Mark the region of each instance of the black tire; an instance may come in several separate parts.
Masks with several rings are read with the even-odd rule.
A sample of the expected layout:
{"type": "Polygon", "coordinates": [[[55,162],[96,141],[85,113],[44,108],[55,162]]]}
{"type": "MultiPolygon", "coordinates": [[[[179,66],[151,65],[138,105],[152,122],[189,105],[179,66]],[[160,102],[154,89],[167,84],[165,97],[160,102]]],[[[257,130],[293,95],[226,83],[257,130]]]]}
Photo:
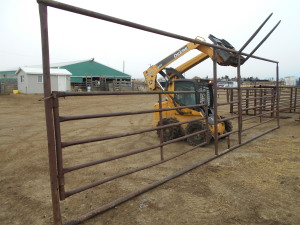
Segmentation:
{"type": "MultiPolygon", "coordinates": [[[[191,145],[194,146],[198,145],[207,141],[206,136],[206,132],[204,132],[187,138],[187,142],[191,145]]],[[[186,134],[191,134],[205,129],[205,123],[204,125],[201,121],[197,122],[189,123],[186,128],[186,134]]],[[[208,129],[208,142],[209,144],[212,138],[212,135],[210,129],[208,129]]]]}
{"type": "MultiPolygon", "coordinates": [[[[229,120],[225,121],[224,121],[226,133],[231,132],[233,130],[233,126],[231,121],[229,120]]],[[[221,116],[221,119],[224,119],[226,117],[221,116]]]]}
{"type": "MultiPolygon", "coordinates": [[[[180,125],[171,127],[167,128],[164,128],[163,131],[163,141],[165,142],[176,138],[182,136],[182,131],[180,125]]],[[[174,123],[178,123],[179,121],[175,118],[163,118],[162,121],[162,125],[166,125],[174,123]]],[[[160,137],[160,128],[157,132],[158,137],[160,137]]],[[[160,122],[158,122],[157,126],[161,125],[160,124],[160,122]]]]}

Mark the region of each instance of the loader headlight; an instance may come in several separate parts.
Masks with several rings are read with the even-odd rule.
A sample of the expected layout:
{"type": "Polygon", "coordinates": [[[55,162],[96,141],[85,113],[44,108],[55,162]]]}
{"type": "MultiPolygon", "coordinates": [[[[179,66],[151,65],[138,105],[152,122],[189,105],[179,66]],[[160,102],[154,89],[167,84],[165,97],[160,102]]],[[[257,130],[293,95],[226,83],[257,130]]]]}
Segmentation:
{"type": "Polygon", "coordinates": [[[210,116],[208,118],[208,122],[210,125],[214,125],[214,118],[210,116]]]}

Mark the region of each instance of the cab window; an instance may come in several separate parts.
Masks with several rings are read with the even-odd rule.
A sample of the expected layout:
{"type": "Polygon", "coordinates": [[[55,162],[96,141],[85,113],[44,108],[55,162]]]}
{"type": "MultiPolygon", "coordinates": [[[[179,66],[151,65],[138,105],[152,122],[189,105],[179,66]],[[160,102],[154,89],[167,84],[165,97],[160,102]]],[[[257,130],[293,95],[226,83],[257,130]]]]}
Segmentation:
{"type": "MultiPolygon", "coordinates": [[[[195,93],[190,93],[192,94],[175,94],[175,101],[181,105],[186,105],[184,106],[191,105],[195,105],[196,103],[195,93]]],[[[176,82],[175,85],[175,91],[195,91],[195,86],[193,82],[176,82]]]]}

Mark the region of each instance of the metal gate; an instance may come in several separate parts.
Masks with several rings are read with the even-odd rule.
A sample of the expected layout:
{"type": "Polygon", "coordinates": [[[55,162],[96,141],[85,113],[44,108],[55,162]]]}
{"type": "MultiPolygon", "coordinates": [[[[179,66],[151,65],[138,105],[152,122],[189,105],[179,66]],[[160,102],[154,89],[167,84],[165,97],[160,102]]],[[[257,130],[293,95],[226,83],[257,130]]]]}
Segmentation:
{"type": "MultiPolygon", "coordinates": [[[[203,106],[207,112],[207,104],[162,109],[161,104],[163,95],[167,94],[182,93],[192,93],[190,92],[90,92],[85,93],[79,92],[51,92],[49,53],[47,16],[47,8],[48,6],[99,19],[170,37],[191,42],[195,42],[210,47],[214,49],[213,65],[214,113],[214,126],[217,127],[219,123],[235,119],[237,126],[235,130],[219,136],[216,128],[214,132],[214,148],[211,156],[201,160],[164,178],[133,192],[119,198],[69,222],[66,224],[78,224],[94,216],[128,200],[191,170],[207,163],[259,137],[279,128],[279,91],[278,80],[279,76],[278,67],[278,62],[253,55],[254,51],[250,54],[243,53],[242,51],[246,45],[239,51],[218,46],[204,42],[152,28],[76,7],[48,0],[38,0],[40,13],[43,59],[44,93],[45,108],[48,142],[48,149],[50,173],[54,225],[62,224],[62,217],[60,209],[60,202],[69,197],[78,193],[105,183],[122,177],[157,165],[178,157],[199,147],[206,144],[206,142],[174,155],[166,157],[164,153],[164,146],[183,140],[190,136],[208,132],[207,127],[201,131],[168,141],[163,141],[162,132],[160,132],[160,139],[157,144],[148,146],[137,150],[128,150],[127,152],[109,157],[97,159],[81,164],[65,167],[63,162],[64,158],[63,153],[66,148],[77,145],[82,145],[88,143],[98,142],[150,132],[194,121],[192,120],[140,130],[114,134],[108,136],[104,136],[68,141],[62,140],[61,129],[61,124],[70,121],[81,120],[86,121],[92,119],[125,116],[150,113],[156,112],[160,114],[160,121],[162,118],[161,113],[166,110],[173,110],[190,107],[203,106]],[[93,96],[114,95],[137,95],[158,95],[160,106],[159,110],[146,110],[112,113],[105,113],[89,115],[60,115],[60,98],[76,97],[81,96],[89,97],[93,96]],[[103,163],[148,151],[155,148],[159,149],[160,157],[158,161],[135,168],[123,171],[103,179],[94,181],[88,184],[69,190],[65,190],[66,183],[65,174],[103,163]],[[275,90],[266,88],[256,92],[256,89],[242,89],[241,84],[240,59],[241,55],[276,64],[276,78],[277,84],[275,90]],[[231,101],[218,102],[217,72],[216,49],[220,49],[234,53],[238,58],[237,72],[238,86],[235,90],[237,95],[229,100],[231,101]],[[224,118],[218,118],[218,113],[222,107],[232,107],[231,116],[224,118]],[[219,150],[221,139],[226,139],[226,146],[219,150]],[[263,125],[269,124],[265,130],[257,129],[263,125]],[[242,134],[249,133],[250,138],[244,139],[242,134]],[[257,113],[250,115],[248,110],[253,110],[257,113]],[[248,95],[254,91],[257,95],[251,96],[248,95]],[[256,120],[255,124],[247,122],[256,120]],[[247,112],[245,116],[243,112],[247,112]]],[[[278,25],[279,22],[259,45],[256,49],[261,45],[278,25]]],[[[195,121],[203,120],[208,125],[208,117],[195,119],[195,121]]],[[[263,25],[261,26],[249,40],[246,44],[250,42],[263,25]]]]}
{"type": "MultiPolygon", "coordinates": [[[[186,108],[203,107],[207,112],[207,104],[184,106],[162,109],[162,96],[169,94],[190,94],[194,92],[99,92],[85,93],[53,92],[50,98],[45,101],[52,101],[53,107],[53,113],[55,140],[56,158],[51,159],[52,162],[56,161],[56,176],[51,179],[57,180],[59,199],[63,200],[73,195],[94,187],[101,185],[105,183],[142,170],[161,164],[190,152],[208,143],[205,141],[196,146],[183,150],[178,153],[170,155],[164,154],[164,146],[183,140],[191,136],[209,132],[207,127],[203,130],[168,141],[163,141],[163,135],[162,130],[175,126],[198,121],[202,121],[208,124],[207,117],[199,118],[171,124],[150,128],[138,130],[134,130],[125,132],[78,140],[62,141],[61,124],[71,121],[82,120],[86,120],[127,116],[133,116],[141,114],[147,114],[156,112],[160,114],[160,122],[162,125],[162,113],[165,111],[178,110],[186,108]],[[79,115],[73,116],[63,115],[59,112],[61,108],[60,99],[63,98],[84,96],[87,97],[96,96],[100,98],[107,95],[111,96],[130,95],[158,95],[158,100],[160,104],[160,109],[154,110],[146,110],[108,113],[85,115],[79,115]],[[112,156],[101,158],[80,164],[69,166],[64,166],[64,159],[63,154],[64,150],[71,146],[82,145],[94,142],[102,142],[107,140],[116,139],[152,132],[159,129],[160,135],[158,142],[143,148],[133,150],[129,149],[121,153],[117,153],[112,156]],[[79,187],[69,190],[65,190],[66,183],[65,176],[66,174],[89,167],[142,153],[156,149],[153,154],[158,155],[157,160],[147,164],[134,168],[128,169],[124,168],[121,172],[79,187]]],[[[117,199],[99,208],[91,213],[78,218],[71,223],[74,224],[84,221],[84,220],[104,211],[157,186],[199,165],[197,164],[176,173],[172,175],[139,190],[117,199]]],[[[205,95],[204,91],[202,94],[205,95]]]]}

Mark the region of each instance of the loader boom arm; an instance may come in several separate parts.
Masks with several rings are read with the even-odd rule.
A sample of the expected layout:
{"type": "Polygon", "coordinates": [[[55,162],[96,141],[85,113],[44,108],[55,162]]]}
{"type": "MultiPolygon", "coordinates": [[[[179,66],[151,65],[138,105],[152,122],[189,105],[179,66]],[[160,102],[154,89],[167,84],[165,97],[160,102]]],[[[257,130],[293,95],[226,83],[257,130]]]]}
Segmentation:
{"type": "MultiPolygon", "coordinates": [[[[150,66],[145,72],[144,70],[144,75],[146,82],[148,86],[151,90],[155,90],[160,89],[156,80],[159,73],[169,65],[187,53],[192,50],[197,49],[203,53],[199,54],[197,58],[195,57],[181,65],[179,70],[178,71],[182,73],[186,71],[196,65],[205,60],[209,57],[208,54],[212,56],[212,49],[208,47],[204,46],[203,47],[203,51],[199,49],[201,49],[200,44],[197,44],[190,42],[168,56],[159,62],[154,65],[150,66]]],[[[172,79],[169,77],[167,77],[168,80],[172,79]]]]}
{"type": "MultiPolygon", "coordinates": [[[[144,72],[144,76],[147,84],[150,90],[161,90],[160,86],[156,80],[159,73],[165,77],[165,79],[169,81],[182,78],[180,75],[185,72],[207,59],[209,58],[213,58],[213,48],[203,45],[190,42],[185,45],[162,60],[156,64],[150,67],[144,72]],[[201,51],[201,53],[184,63],[176,68],[177,73],[163,73],[162,70],[166,69],[168,65],[169,65],[190,51],[195,49],[201,51]]],[[[232,53],[222,50],[218,50],[216,56],[216,60],[218,64],[225,66],[237,66],[233,59],[232,53]]],[[[223,46],[229,48],[234,49],[227,41],[218,39],[212,35],[208,36],[215,44],[223,46]]]]}

